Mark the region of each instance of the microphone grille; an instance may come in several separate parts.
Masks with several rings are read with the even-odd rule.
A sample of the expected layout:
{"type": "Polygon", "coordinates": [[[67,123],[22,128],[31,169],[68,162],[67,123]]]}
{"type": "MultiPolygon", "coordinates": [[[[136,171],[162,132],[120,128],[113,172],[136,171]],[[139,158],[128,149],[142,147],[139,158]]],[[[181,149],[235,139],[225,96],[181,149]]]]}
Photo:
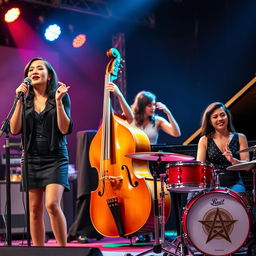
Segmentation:
{"type": "Polygon", "coordinates": [[[27,77],[24,79],[24,83],[28,85],[30,85],[32,81],[33,80],[29,77],[27,77]]]}

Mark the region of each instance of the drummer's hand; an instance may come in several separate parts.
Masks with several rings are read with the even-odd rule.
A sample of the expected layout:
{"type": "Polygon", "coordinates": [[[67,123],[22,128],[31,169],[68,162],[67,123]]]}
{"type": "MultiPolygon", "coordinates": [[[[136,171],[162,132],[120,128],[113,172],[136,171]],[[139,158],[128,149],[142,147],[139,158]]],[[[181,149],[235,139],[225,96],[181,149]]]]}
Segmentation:
{"type": "Polygon", "coordinates": [[[234,161],[233,155],[232,154],[229,148],[228,144],[226,144],[224,149],[224,153],[223,154],[229,162],[233,163],[234,161]]]}

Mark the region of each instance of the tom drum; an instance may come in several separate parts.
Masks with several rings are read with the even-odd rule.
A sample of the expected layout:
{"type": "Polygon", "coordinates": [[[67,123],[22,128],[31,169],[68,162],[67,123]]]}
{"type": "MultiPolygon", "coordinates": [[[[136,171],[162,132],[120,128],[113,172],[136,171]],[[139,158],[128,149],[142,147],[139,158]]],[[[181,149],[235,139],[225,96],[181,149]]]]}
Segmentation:
{"type": "Polygon", "coordinates": [[[213,166],[210,164],[197,161],[191,162],[177,162],[173,164],[168,164],[167,171],[167,189],[171,191],[178,192],[190,192],[203,190],[212,187],[213,181],[213,166]]]}

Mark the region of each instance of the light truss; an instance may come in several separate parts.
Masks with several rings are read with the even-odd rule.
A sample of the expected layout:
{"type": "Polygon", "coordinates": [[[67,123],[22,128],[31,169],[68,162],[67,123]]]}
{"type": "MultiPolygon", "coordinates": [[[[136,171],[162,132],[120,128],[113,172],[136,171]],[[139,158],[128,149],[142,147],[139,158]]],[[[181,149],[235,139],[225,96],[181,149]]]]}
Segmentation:
{"type": "Polygon", "coordinates": [[[129,22],[137,23],[145,26],[154,27],[155,25],[155,18],[153,14],[150,14],[145,17],[141,18],[139,18],[135,16],[128,18],[118,16],[118,14],[113,14],[111,3],[111,1],[105,0],[21,0],[24,2],[42,5],[54,8],[64,9],[66,10],[78,12],[87,14],[110,18],[116,18],[120,20],[125,20],[129,22]]]}
{"type": "Polygon", "coordinates": [[[38,4],[54,8],[64,9],[67,10],[79,12],[88,14],[101,16],[106,17],[111,17],[112,15],[110,7],[105,0],[23,0],[21,1],[36,4],[38,4]]]}

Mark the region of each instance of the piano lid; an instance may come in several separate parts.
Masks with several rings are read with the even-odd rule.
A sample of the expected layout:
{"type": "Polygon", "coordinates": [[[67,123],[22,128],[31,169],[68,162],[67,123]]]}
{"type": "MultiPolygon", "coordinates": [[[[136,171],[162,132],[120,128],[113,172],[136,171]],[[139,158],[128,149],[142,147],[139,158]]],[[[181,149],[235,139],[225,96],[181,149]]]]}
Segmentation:
{"type": "MultiPolygon", "coordinates": [[[[248,140],[256,140],[256,126],[254,125],[255,121],[256,111],[256,77],[255,77],[247,84],[229,100],[225,104],[231,112],[235,129],[239,132],[245,134],[248,140]]],[[[191,143],[197,144],[201,134],[201,128],[200,128],[192,134],[188,139],[183,142],[183,145],[187,145],[191,143]]]]}

